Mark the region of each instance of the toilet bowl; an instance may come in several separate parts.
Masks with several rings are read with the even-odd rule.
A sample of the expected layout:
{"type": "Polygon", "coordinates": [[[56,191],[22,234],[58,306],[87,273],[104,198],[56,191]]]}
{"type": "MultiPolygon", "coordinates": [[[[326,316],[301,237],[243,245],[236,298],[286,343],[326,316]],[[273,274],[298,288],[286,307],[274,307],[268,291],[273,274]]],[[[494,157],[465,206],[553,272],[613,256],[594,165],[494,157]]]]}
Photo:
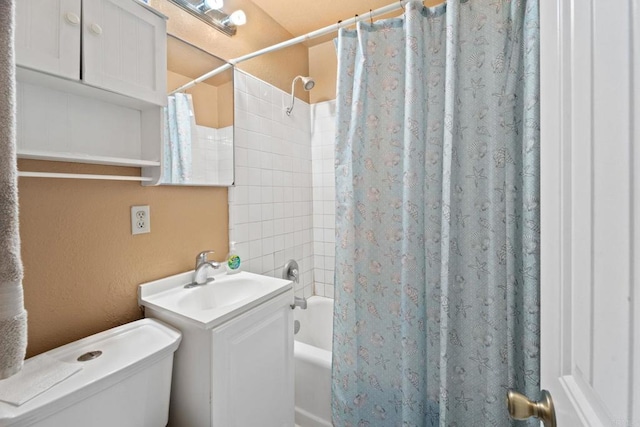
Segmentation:
{"type": "MultiPolygon", "coordinates": [[[[52,350],[43,354],[64,362],[81,364],[83,369],[18,407],[0,401],[0,427],[36,426],[41,427],[78,427],[82,426],[101,427],[159,427],[167,425],[173,359],[173,355],[181,340],[180,332],[158,321],[150,319],[143,319],[108,330],[52,350]],[[79,358],[86,360],[80,363],[79,358]]],[[[42,354],[25,361],[26,366],[42,354]]]]}

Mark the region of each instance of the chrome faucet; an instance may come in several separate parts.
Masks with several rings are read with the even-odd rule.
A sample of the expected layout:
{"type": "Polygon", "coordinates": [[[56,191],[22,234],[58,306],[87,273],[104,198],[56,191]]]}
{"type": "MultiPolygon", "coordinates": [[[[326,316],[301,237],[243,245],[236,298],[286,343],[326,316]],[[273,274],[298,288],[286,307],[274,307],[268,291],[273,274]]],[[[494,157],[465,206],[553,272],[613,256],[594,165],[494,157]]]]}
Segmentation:
{"type": "Polygon", "coordinates": [[[215,279],[204,274],[204,279],[201,278],[204,269],[205,273],[207,268],[218,269],[223,264],[218,262],[212,261],[208,261],[208,254],[212,254],[215,252],[212,250],[208,250],[199,253],[196,257],[196,265],[194,274],[194,278],[192,282],[184,286],[186,288],[190,288],[207,284],[213,282],[215,279]]]}
{"type": "MultiPolygon", "coordinates": [[[[216,252],[213,250],[207,250],[200,252],[196,257],[196,262],[195,267],[196,271],[200,265],[204,263],[209,262],[208,257],[209,254],[213,254],[216,252]]],[[[213,261],[210,261],[214,268],[219,268],[221,264],[213,261]]]]}

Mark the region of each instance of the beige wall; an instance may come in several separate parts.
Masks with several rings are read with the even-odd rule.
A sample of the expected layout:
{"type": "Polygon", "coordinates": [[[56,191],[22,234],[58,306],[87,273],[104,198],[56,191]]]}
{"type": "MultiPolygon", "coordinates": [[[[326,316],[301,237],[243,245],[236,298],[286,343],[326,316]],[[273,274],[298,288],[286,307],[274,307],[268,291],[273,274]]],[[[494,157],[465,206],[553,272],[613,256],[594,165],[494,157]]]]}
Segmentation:
{"type": "MultiPolygon", "coordinates": [[[[214,128],[219,128],[218,90],[215,86],[212,86],[205,83],[200,83],[185,92],[191,94],[195,112],[196,124],[214,128]]],[[[171,71],[167,71],[167,85],[168,91],[175,89],[192,80],[182,75],[171,71]]]]}
{"type": "MultiPolygon", "coordinates": [[[[141,317],[136,298],[138,284],[193,268],[195,254],[204,249],[215,249],[217,260],[226,253],[228,239],[227,188],[144,187],[134,182],[25,178],[19,179],[22,255],[25,273],[24,280],[25,302],[28,313],[29,339],[28,354],[33,355],[91,334],[141,317]],[[130,209],[131,205],[150,205],[151,234],[131,236],[130,209]]],[[[19,161],[19,169],[139,175],[139,169],[28,161],[19,161]]]]}
{"type": "Polygon", "coordinates": [[[220,128],[227,127],[233,125],[234,115],[233,117],[234,111],[234,93],[233,82],[228,82],[218,87],[218,122],[220,128]]]}
{"type": "MultiPolygon", "coordinates": [[[[140,318],[136,295],[138,284],[191,269],[197,252],[206,249],[216,249],[216,259],[221,260],[226,255],[228,244],[228,197],[226,188],[178,187],[143,187],[138,183],[130,182],[21,178],[19,184],[22,255],[25,271],[24,284],[29,333],[28,357],[94,333],[140,318]],[[150,204],[151,234],[132,236],[130,230],[130,205],[150,204]]],[[[245,7],[249,23],[238,30],[238,35],[230,39],[197,19],[185,15],[165,0],[152,0],[152,4],[169,16],[168,31],[220,57],[233,58],[292,37],[256,7],[245,7]]],[[[308,73],[308,52],[305,46],[297,46],[281,52],[261,57],[245,63],[245,70],[288,91],[293,76],[308,73]]],[[[138,175],[140,169],[30,161],[19,161],[19,170],[52,171],[138,175]]]]}
{"type": "Polygon", "coordinates": [[[309,47],[309,69],[310,75],[314,77],[316,84],[314,88],[310,93],[310,102],[312,104],[335,99],[336,95],[337,55],[336,54],[333,40],[309,47]]]}

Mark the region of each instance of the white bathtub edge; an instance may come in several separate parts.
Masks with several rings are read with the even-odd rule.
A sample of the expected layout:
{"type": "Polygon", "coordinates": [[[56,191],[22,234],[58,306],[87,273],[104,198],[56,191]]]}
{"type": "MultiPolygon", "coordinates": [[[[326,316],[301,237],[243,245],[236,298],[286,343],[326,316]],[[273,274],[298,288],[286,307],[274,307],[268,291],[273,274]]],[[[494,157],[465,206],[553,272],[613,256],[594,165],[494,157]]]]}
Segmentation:
{"type": "Polygon", "coordinates": [[[307,362],[320,366],[330,371],[332,366],[332,353],[314,346],[298,341],[294,341],[294,350],[295,358],[307,362]]]}
{"type": "Polygon", "coordinates": [[[295,409],[295,421],[297,425],[307,427],[333,427],[331,422],[329,423],[322,419],[296,406],[295,409]]]}

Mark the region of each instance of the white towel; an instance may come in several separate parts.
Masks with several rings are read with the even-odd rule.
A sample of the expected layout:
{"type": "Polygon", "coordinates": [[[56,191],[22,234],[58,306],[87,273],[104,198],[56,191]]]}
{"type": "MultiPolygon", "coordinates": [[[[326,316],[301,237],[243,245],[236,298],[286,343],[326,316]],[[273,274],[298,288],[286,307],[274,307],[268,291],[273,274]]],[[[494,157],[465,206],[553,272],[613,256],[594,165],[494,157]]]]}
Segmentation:
{"type": "Polygon", "coordinates": [[[27,315],[24,309],[22,282],[23,273],[20,252],[16,156],[16,129],[14,31],[14,0],[0,1],[0,378],[10,377],[21,369],[26,352],[27,340],[27,315]]]}
{"type": "Polygon", "coordinates": [[[0,400],[13,405],[19,406],[30,400],[71,376],[83,368],[79,363],[69,363],[60,361],[45,354],[30,358],[24,365],[23,369],[17,374],[5,380],[0,380],[0,400]]]}

